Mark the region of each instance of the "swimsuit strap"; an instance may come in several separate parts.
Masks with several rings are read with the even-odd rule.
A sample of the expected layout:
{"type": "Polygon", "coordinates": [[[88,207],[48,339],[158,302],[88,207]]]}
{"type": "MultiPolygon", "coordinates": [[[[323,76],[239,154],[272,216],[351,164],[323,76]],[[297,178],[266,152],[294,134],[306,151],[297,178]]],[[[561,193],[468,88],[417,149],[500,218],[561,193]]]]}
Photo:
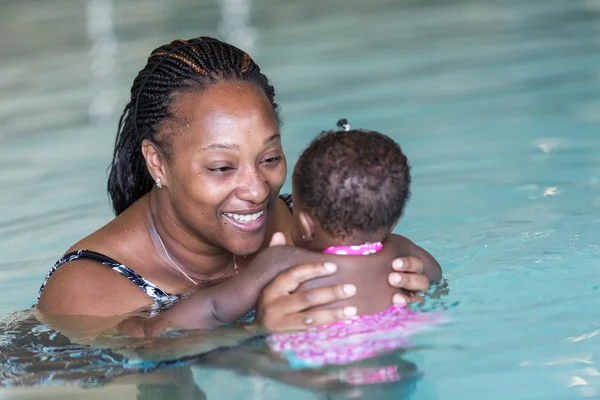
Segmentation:
{"type": "Polygon", "coordinates": [[[283,200],[286,204],[291,212],[293,212],[293,206],[292,195],[290,194],[280,194],[279,198],[283,200]]]}
{"type": "Polygon", "coordinates": [[[147,294],[153,301],[150,313],[153,315],[163,309],[169,308],[181,299],[183,296],[170,294],[161,289],[151,282],[124,265],[105,255],[93,251],[85,250],[79,250],[67,254],[57,261],[45,278],[40,288],[36,302],[36,306],[47,282],[54,272],[65,263],[77,260],[88,260],[97,262],[110,268],[123,276],[147,294]]]}

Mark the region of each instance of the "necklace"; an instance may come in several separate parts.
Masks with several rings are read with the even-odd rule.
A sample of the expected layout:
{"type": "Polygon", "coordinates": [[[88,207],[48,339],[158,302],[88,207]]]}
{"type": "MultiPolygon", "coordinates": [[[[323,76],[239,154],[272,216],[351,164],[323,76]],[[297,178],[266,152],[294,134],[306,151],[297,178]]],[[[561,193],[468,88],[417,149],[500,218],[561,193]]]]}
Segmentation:
{"type": "MultiPolygon", "coordinates": [[[[163,250],[165,253],[168,259],[174,267],[196,286],[199,284],[187,274],[173,261],[162,240],[157,231],[156,235],[158,238],[163,250]]],[[[236,276],[238,273],[238,267],[235,260],[235,254],[232,254],[233,258],[233,263],[234,269],[236,276]]],[[[207,281],[203,282],[207,284],[207,281]]]]}

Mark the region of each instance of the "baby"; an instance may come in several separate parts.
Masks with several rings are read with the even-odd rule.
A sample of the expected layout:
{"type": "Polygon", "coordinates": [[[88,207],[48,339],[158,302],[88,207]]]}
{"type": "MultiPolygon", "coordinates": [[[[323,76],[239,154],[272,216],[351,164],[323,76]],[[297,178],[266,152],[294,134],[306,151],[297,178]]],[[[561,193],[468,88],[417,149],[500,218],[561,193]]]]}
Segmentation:
{"type": "MultiPolygon", "coordinates": [[[[379,313],[389,308],[395,290],[387,281],[391,263],[396,257],[415,256],[421,259],[429,279],[435,281],[441,279],[439,264],[430,254],[406,238],[391,233],[402,214],[410,193],[410,174],[407,159],[398,144],[388,137],[375,131],[351,130],[346,121],[342,119],[338,124],[342,130],[324,132],[310,143],[297,162],[293,174],[293,217],[292,238],[294,246],[286,245],[272,246],[260,252],[246,269],[223,283],[194,293],[172,309],[152,319],[137,319],[137,329],[131,320],[127,320],[123,330],[128,333],[143,330],[145,335],[153,335],[167,328],[205,328],[235,322],[253,308],[263,288],[281,272],[295,265],[311,262],[329,262],[340,265],[335,274],[305,282],[298,290],[303,290],[343,283],[354,284],[358,294],[350,299],[329,304],[325,307],[354,306],[358,315],[379,313]]],[[[315,322],[307,318],[306,325],[315,322]]]]}

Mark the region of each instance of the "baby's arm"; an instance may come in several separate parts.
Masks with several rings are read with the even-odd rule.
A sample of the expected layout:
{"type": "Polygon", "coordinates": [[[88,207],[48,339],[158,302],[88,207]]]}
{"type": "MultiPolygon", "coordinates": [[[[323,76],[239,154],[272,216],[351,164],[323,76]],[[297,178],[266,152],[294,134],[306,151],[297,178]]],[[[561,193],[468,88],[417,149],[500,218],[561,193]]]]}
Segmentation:
{"type": "Polygon", "coordinates": [[[193,293],[172,308],[151,319],[141,318],[131,318],[121,323],[119,329],[125,333],[135,336],[152,336],[171,328],[194,329],[208,328],[234,322],[246,314],[256,303],[263,288],[281,272],[301,261],[303,250],[291,246],[281,245],[267,248],[261,251],[246,268],[236,275],[219,284],[193,293]]]}

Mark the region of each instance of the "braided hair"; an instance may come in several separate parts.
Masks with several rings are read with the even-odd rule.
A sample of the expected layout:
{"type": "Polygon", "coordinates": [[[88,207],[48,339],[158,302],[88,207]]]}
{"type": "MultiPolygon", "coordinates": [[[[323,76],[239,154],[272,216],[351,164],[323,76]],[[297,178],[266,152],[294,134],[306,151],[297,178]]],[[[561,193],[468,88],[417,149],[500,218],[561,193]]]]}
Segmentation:
{"type": "Polygon", "coordinates": [[[352,130],[344,119],[337,124],[344,130],[323,132],[313,140],[297,161],[292,178],[294,193],[301,204],[312,211],[315,217],[326,232],[337,237],[348,236],[355,232],[375,232],[392,227],[402,214],[406,203],[410,196],[410,167],[406,157],[397,143],[387,136],[375,131],[361,130],[352,130]]]}
{"type": "Polygon", "coordinates": [[[173,95],[182,90],[194,90],[201,91],[211,84],[221,80],[240,80],[252,83],[263,91],[277,114],[278,107],[274,100],[275,92],[268,79],[248,54],[230,44],[208,37],[200,37],[192,40],[177,40],[154,50],[148,58],[146,66],[139,72],[132,85],[129,101],[120,117],[112,162],[109,168],[108,191],[114,212],[118,215],[151,190],[154,183],[148,171],[141,149],[142,140],[147,139],[153,141],[168,160],[171,151],[170,144],[165,138],[159,138],[160,123],[173,116],[170,107],[173,101],[173,95]]]}

